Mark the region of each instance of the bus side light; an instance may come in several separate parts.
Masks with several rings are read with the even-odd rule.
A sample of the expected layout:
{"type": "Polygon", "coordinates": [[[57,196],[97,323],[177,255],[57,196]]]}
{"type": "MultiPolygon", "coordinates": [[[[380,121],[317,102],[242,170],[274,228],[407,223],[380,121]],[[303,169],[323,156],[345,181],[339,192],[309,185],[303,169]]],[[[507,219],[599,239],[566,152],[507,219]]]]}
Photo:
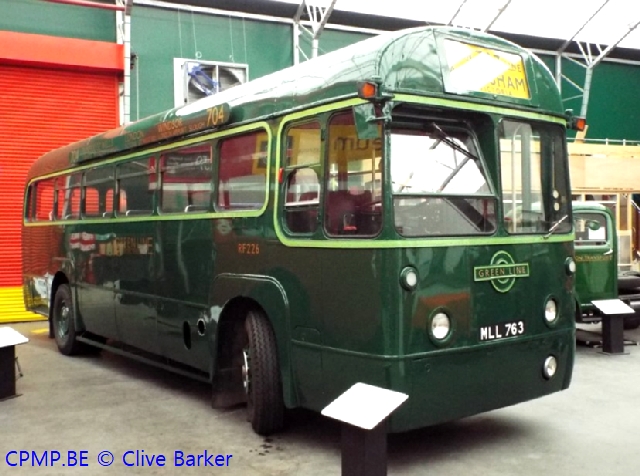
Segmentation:
{"type": "Polygon", "coordinates": [[[375,99],[378,94],[378,87],[375,83],[369,82],[359,82],[358,85],[358,96],[363,99],[375,99]]]}
{"type": "Polygon", "coordinates": [[[280,168],[278,172],[278,183],[281,184],[283,183],[284,173],[284,168],[280,168]]]}
{"type": "Polygon", "coordinates": [[[401,271],[400,278],[400,285],[408,291],[414,291],[417,285],[418,279],[417,270],[411,266],[407,266],[401,271]]]}
{"type": "Polygon", "coordinates": [[[571,122],[571,129],[576,130],[581,132],[585,130],[586,128],[586,118],[582,117],[579,117],[575,116],[577,117],[572,117],[571,122]]]}

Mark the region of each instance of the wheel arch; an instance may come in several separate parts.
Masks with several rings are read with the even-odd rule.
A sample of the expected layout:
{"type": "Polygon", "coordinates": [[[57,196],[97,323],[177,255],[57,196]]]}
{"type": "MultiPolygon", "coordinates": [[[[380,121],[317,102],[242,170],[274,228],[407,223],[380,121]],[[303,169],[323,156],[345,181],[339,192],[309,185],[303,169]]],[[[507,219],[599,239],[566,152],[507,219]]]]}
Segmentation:
{"type": "Polygon", "coordinates": [[[211,295],[211,306],[213,318],[217,323],[215,330],[215,363],[214,370],[227,362],[217,359],[228,359],[229,355],[225,346],[233,342],[233,334],[243,326],[247,313],[251,310],[260,312],[265,315],[273,330],[275,337],[285,406],[291,408],[297,406],[297,397],[292,376],[292,368],[290,358],[290,315],[289,302],[284,287],[274,278],[262,275],[229,275],[218,275],[213,284],[211,295]],[[215,310],[219,312],[216,317],[215,310]]]}
{"type": "Polygon", "coordinates": [[[54,276],[51,287],[51,291],[49,299],[48,315],[49,331],[49,337],[52,338],[54,337],[53,330],[53,324],[52,315],[54,307],[54,302],[56,293],[61,284],[65,284],[69,285],[70,281],[64,272],[58,271],[54,276]]]}

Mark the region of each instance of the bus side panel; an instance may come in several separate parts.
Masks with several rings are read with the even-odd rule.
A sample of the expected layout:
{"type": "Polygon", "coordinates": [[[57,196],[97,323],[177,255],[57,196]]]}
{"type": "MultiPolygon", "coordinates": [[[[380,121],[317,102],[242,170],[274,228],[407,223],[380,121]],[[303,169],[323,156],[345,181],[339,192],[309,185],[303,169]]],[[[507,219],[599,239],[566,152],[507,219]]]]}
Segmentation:
{"type": "Polygon", "coordinates": [[[76,270],[77,307],[83,325],[83,329],[100,336],[117,339],[118,335],[115,319],[114,294],[114,288],[119,279],[116,266],[118,259],[112,224],[97,225],[73,226],[76,231],[70,238],[69,246],[75,256],[76,270]]]}
{"type": "Polygon", "coordinates": [[[267,274],[274,277],[284,287],[290,312],[291,366],[292,377],[295,383],[298,404],[306,408],[321,408],[326,401],[326,390],[322,382],[323,366],[323,331],[325,315],[323,311],[326,303],[320,291],[322,279],[320,258],[316,252],[305,248],[285,247],[279,244],[274,244],[269,247],[270,266],[267,274]]]}
{"type": "Polygon", "coordinates": [[[212,237],[212,220],[171,220],[157,222],[157,233],[158,239],[154,247],[156,255],[154,277],[158,302],[158,312],[157,329],[160,352],[163,356],[206,372],[211,372],[213,364],[212,355],[215,355],[213,341],[214,329],[209,324],[209,316],[208,297],[217,258],[212,237]]]}

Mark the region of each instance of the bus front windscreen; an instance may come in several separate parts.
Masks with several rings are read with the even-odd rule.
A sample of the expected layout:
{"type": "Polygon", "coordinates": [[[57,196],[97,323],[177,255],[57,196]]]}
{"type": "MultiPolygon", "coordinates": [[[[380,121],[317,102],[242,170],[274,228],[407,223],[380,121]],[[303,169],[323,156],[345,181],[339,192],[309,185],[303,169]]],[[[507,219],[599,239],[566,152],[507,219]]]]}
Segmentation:
{"type": "Polygon", "coordinates": [[[432,236],[461,236],[493,233],[496,227],[495,200],[487,176],[484,164],[470,132],[462,127],[429,122],[419,129],[392,129],[390,136],[390,170],[394,209],[395,228],[400,235],[407,237],[432,236]]]}
{"type": "Polygon", "coordinates": [[[538,234],[567,233],[571,232],[569,180],[565,157],[564,132],[559,125],[507,120],[503,120],[500,129],[500,162],[503,209],[505,227],[510,234],[538,234]]]}

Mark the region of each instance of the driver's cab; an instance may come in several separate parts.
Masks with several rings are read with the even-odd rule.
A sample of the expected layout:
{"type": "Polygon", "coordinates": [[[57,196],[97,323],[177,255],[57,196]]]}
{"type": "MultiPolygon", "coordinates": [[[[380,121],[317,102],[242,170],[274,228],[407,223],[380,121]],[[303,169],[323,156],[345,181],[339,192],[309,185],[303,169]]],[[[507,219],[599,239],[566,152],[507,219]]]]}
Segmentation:
{"type": "Polygon", "coordinates": [[[614,299],[618,297],[617,276],[617,249],[615,245],[617,241],[614,219],[611,211],[603,205],[595,202],[573,202],[572,206],[575,235],[575,256],[577,267],[575,285],[576,296],[584,317],[588,317],[594,309],[590,301],[604,299],[614,299]]]}

